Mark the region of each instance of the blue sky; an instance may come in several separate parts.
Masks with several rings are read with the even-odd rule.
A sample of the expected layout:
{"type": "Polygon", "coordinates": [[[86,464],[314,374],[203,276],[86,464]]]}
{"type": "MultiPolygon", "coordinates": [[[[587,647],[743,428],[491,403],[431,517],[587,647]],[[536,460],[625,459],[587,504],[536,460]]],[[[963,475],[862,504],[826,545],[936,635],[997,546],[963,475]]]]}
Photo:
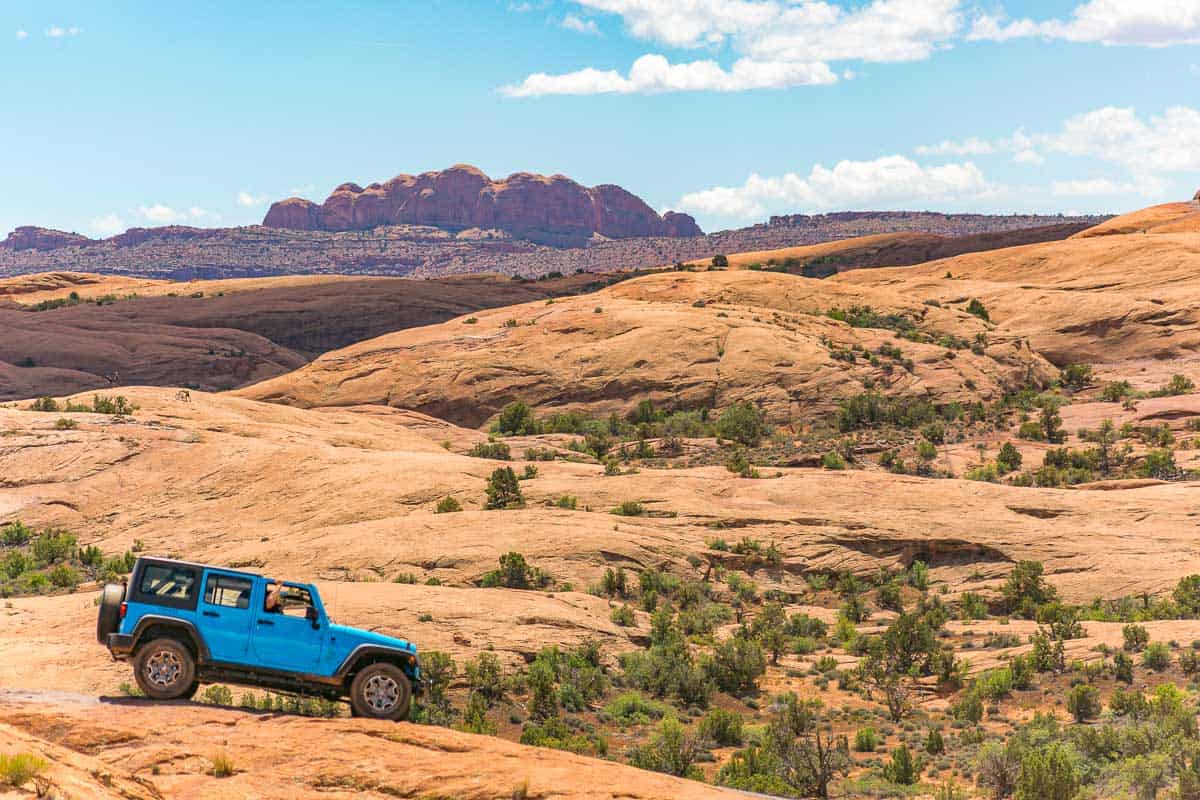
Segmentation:
{"type": "Polygon", "coordinates": [[[1009,211],[1116,211],[1189,196],[1200,186],[1200,0],[577,0],[197,2],[6,0],[0,7],[0,79],[5,111],[0,133],[0,232],[28,223],[106,236],[130,226],[165,224],[232,225],[259,222],[269,201],[294,194],[320,199],[345,179],[364,183],[468,161],[497,177],[516,171],[561,172],[587,184],[620,183],[658,208],[688,210],[709,230],[749,224],[774,213],[880,208],[1009,211]]]}

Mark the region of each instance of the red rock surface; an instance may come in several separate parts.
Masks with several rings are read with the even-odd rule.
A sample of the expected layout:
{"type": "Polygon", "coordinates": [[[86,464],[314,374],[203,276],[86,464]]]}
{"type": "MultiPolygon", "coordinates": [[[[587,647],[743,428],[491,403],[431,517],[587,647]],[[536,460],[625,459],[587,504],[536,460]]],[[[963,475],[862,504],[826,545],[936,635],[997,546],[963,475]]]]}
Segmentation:
{"type": "Polygon", "coordinates": [[[346,231],[400,224],[428,225],[455,230],[474,228],[503,230],[518,238],[554,245],[579,245],[597,234],[609,238],[654,236],[687,237],[703,235],[691,216],[670,211],[664,219],[640,199],[617,185],[604,185],[589,189],[562,175],[544,176],[518,172],[501,181],[494,181],[476,167],[460,164],[443,171],[398,176],[382,184],[375,183],[365,188],[353,183],[342,184],[320,205],[295,197],[273,204],[262,223],[267,227],[306,230],[346,231]]]}
{"type": "Polygon", "coordinates": [[[86,244],[92,241],[88,238],[79,234],[32,226],[21,226],[12,231],[4,241],[0,243],[0,248],[15,250],[50,250],[65,246],[86,244]]]}

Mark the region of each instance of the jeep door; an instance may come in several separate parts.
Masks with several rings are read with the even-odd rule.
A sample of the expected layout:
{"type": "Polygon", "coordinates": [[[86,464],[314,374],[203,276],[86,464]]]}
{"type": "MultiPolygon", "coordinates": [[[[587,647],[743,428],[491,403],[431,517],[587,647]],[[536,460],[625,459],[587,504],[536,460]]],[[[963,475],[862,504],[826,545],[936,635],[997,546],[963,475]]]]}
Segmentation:
{"type": "Polygon", "coordinates": [[[269,668],[291,672],[316,673],[328,633],[319,605],[314,600],[314,593],[310,587],[298,584],[284,583],[277,611],[265,610],[265,594],[256,601],[256,621],[252,644],[256,663],[269,668]]]}
{"type": "Polygon", "coordinates": [[[200,606],[199,625],[213,660],[219,662],[244,663],[248,661],[252,626],[254,615],[252,608],[253,579],[249,576],[209,569],[206,574],[200,606]]]}

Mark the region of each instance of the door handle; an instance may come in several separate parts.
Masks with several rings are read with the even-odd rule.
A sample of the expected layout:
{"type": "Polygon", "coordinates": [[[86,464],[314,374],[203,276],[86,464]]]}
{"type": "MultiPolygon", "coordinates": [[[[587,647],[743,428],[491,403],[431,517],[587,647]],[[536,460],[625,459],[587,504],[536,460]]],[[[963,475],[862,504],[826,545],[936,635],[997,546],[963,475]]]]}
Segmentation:
{"type": "Polygon", "coordinates": [[[273,626],[275,625],[274,621],[262,619],[258,619],[257,624],[260,625],[273,626]]]}
{"type": "Polygon", "coordinates": [[[207,617],[213,617],[215,618],[220,616],[218,612],[206,610],[201,613],[207,617]]]}

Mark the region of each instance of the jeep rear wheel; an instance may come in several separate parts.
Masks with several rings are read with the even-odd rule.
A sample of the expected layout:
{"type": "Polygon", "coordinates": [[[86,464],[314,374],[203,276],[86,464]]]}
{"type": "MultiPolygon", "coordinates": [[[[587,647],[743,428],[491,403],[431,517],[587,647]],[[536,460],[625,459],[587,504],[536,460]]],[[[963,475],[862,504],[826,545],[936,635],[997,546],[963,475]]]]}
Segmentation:
{"type": "Polygon", "coordinates": [[[399,721],[407,718],[411,704],[411,683],[401,668],[389,663],[375,663],[364,668],[356,676],[351,685],[350,700],[354,716],[399,721]]]}
{"type": "Polygon", "coordinates": [[[120,584],[106,584],[102,591],[97,621],[97,638],[100,643],[106,645],[108,644],[107,638],[109,634],[117,632],[120,624],[120,607],[125,597],[125,587],[120,584]]]}
{"type": "Polygon", "coordinates": [[[148,697],[157,700],[172,700],[187,696],[196,684],[195,662],[190,650],[178,641],[170,638],[159,638],[139,647],[134,662],[135,678],[139,686],[148,697]]]}

